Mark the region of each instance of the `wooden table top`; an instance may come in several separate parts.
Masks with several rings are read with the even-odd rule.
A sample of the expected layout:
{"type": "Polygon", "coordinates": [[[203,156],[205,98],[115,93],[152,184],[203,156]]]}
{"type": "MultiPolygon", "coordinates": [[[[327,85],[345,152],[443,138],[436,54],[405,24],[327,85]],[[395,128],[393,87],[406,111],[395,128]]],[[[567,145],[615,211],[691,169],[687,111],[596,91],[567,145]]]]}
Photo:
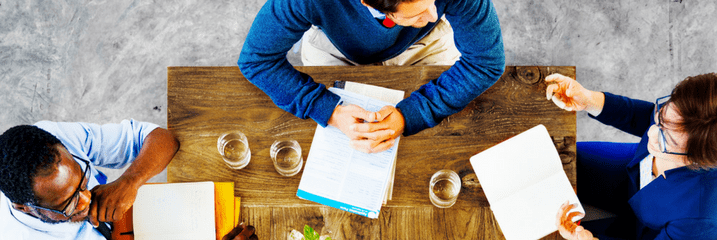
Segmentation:
{"type": "MultiPolygon", "coordinates": [[[[245,79],[237,67],[168,67],[168,128],[176,134],[182,145],[169,166],[167,174],[169,182],[216,181],[235,181],[235,195],[241,197],[242,221],[255,226],[260,239],[284,239],[293,228],[301,232],[306,224],[323,234],[328,234],[333,239],[504,239],[469,162],[471,156],[538,124],[546,126],[561,156],[564,168],[571,183],[575,187],[575,146],[576,124],[575,113],[562,110],[546,99],[544,78],[554,72],[575,78],[575,67],[508,66],[499,81],[467,106],[464,110],[445,119],[437,126],[400,140],[392,198],[382,209],[378,219],[370,219],[297,198],[296,193],[302,172],[292,177],[283,177],[275,171],[269,156],[269,146],[278,138],[292,138],[300,143],[304,160],[308,154],[317,124],[312,120],[300,119],[276,107],[267,95],[245,79]],[[463,182],[461,192],[455,205],[447,209],[434,208],[428,197],[428,186],[431,175],[441,169],[450,169],[458,172],[463,182]],[[217,139],[224,131],[239,130],[246,134],[252,153],[250,165],[240,170],[232,170],[225,166],[216,148],[217,139]]],[[[401,67],[362,66],[358,67],[296,67],[299,71],[309,74],[317,82],[331,86],[335,80],[353,81],[406,91],[406,96],[447,70],[447,66],[401,67]]],[[[544,239],[561,239],[556,232],[544,239]]]]}

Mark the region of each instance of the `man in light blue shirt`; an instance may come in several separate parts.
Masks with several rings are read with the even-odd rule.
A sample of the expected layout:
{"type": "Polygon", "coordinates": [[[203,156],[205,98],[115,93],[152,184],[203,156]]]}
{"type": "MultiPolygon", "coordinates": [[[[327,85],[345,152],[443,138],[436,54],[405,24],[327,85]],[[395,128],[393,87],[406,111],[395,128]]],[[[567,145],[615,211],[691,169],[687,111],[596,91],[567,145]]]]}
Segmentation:
{"type": "Polygon", "coordinates": [[[0,191],[0,239],[104,239],[110,232],[105,222],[118,221],[133,204],[139,187],[166,167],[178,149],[180,144],[171,132],[154,124],[129,120],[125,120],[118,124],[65,123],[44,121],[31,125],[16,126],[0,135],[0,191]],[[120,168],[130,163],[128,169],[115,181],[106,184],[106,176],[94,167],[120,168]]]}

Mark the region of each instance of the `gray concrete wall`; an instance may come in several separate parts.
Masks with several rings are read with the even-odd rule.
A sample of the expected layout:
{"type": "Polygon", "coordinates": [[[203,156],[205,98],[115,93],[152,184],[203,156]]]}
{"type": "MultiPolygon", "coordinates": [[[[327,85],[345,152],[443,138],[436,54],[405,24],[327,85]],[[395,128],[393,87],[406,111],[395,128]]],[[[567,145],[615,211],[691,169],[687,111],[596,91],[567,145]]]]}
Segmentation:
{"type": "MultiPolygon", "coordinates": [[[[166,66],[234,66],[253,18],[265,0],[163,1],[117,0],[86,1],[38,0],[0,0],[0,132],[19,124],[31,124],[39,120],[80,121],[99,123],[117,122],[126,118],[154,122],[166,127],[166,66]]],[[[587,88],[612,92],[651,101],[670,92],[674,84],[688,76],[715,71],[717,66],[717,25],[716,2],[709,0],[669,0],[647,1],[589,0],[494,0],[502,26],[508,65],[568,65],[577,67],[577,79],[587,88]]],[[[633,141],[638,139],[594,122],[581,112],[578,116],[578,140],[633,141]]],[[[299,66],[298,54],[291,52],[289,56],[291,62],[299,66]]]]}

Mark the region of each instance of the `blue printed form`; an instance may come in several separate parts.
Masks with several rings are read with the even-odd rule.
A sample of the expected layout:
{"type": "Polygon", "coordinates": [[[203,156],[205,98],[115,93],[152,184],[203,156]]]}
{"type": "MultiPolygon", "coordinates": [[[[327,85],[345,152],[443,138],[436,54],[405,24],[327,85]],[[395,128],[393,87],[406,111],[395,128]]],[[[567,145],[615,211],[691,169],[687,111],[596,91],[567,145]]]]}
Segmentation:
{"type": "MultiPolygon", "coordinates": [[[[391,175],[399,140],[397,138],[393,147],[388,150],[379,153],[367,154],[351,148],[349,138],[337,128],[330,126],[323,128],[318,125],[314,137],[297,193],[297,197],[370,218],[377,218],[387,189],[386,187],[391,175]]],[[[358,94],[335,88],[328,89],[342,97],[343,105],[355,104],[369,111],[377,111],[387,105],[394,105],[358,94]]]]}

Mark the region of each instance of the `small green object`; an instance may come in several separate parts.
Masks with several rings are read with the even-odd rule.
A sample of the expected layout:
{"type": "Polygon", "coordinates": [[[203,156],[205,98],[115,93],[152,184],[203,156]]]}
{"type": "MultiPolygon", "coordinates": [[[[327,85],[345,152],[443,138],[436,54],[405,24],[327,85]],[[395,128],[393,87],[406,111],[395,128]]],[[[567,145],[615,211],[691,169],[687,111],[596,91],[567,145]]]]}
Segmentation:
{"type": "MultiPolygon", "coordinates": [[[[314,229],[307,225],[305,225],[304,230],[304,240],[320,240],[320,236],[319,233],[314,230],[314,229]]],[[[332,238],[328,237],[324,240],[332,240],[330,239],[332,238]]]]}

